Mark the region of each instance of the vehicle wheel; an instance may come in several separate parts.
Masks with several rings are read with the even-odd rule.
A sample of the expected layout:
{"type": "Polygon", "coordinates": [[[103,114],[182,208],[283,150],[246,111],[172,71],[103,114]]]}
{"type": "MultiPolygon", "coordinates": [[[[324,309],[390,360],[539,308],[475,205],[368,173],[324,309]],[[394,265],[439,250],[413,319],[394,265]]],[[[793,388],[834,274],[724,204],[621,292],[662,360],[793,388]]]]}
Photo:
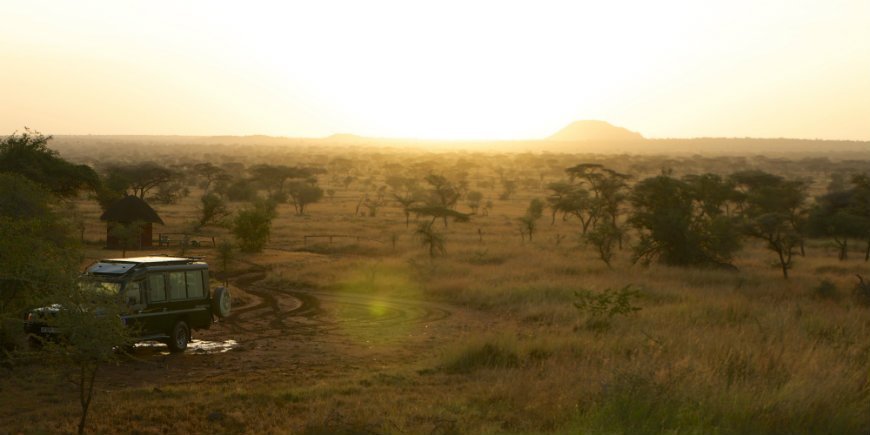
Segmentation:
{"type": "Polygon", "coordinates": [[[170,334],[168,344],[170,351],[175,353],[182,352],[187,348],[190,338],[190,329],[186,322],[182,321],[177,321],[170,334]]]}
{"type": "Polygon", "coordinates": [[[219,287],[215,289],[212,300],[212,312],[217,316],[221,318],[227,317],[230,313],[231,309],[231,297],[229,289],[224,287],[219,287]]]}

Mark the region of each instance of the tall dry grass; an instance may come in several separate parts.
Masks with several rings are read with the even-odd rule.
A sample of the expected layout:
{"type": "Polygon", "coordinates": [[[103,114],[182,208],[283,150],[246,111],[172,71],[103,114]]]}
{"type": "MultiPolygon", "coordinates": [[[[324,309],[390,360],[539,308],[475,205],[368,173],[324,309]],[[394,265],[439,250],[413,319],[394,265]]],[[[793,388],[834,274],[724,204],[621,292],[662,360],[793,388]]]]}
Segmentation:
{"type": "MultiPolygon", "coordinates": [[[[516,221],[531,198],[546,193],[542,190],[525,190],[508,202],[495,199],[495,191],[485,192],[495,203],[490,216],[476,216],[468,223],[434,224],[446,236],[446,255],[430,259],[395,205],[383,207],[375,218],[353,214],[360,191],[344,192],[309,207],[307,216],[296,216],[289,204],[280,205],[268,250],[238,260],[268,267],[271,283],[330,292],[419,299],[453,306],[451,335],[433,340],[431,347],[397,364],[364,366],[357,370],[289,374],[267,370],[228,374],[220,385],[196,380],[169,385],[123,388],[96,396],[93,432],[158,432],[167,426],[178,432],[324,433],[866,433],[870,428],[870,310],[855,303],[849,296],[857,273],[865,273],[869,266],[857,255],[842,263],[833,258],[824,241],[810,242],[807,257],[798,258],[790,280],[782,280],[771,253],[750,240],[735,262],[740,272],[632,265],[628,249],[618,251],[611,270],[580,240],[578,223],[541,220],[533,241],[521,238],[516,221]],[[639,291],[637,313],[613,318],[608,328],[589,328],[575,306],[576,292],[623,288],[626,284],[639,291]],[[303,242],[304,235],[349,234],[355,238],[303,242]],[[819,297],[818,287],[824,278],[834,286],[833,297],[819,297]]],[[[10,427],[47,431],[70,430],[63,422],[75,409],[64,401],[66,395],[28,380],[2,380],[3,403],[12,401],[11,388],[24,390],[27,404],[43,403],[41,411],[1,417],[10,427]]],[[[196,194],[178,204],[159,208],[168,232],[180,231],[197,216],[196,194]]],[[[85,238],[93,241],[89,255],[95,258],[117,254],[97,249],[105,228],[95,221],[98,212],[89,201],[78,205],[90,223],[85,238]]],[[[205,228],[218,237],[228,237],[225,228],[205,228]]],[[[212,256],[216,253],[203,247],[190,253],[212,256]]]]}

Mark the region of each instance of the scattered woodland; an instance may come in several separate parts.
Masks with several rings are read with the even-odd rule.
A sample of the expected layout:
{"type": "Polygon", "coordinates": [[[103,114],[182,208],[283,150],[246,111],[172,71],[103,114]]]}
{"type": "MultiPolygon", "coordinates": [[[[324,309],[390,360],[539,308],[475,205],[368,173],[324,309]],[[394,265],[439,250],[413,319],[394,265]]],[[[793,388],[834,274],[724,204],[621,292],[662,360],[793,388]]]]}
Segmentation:
{"type": "MultiPolygon", "coordinates": [[[[807,156],[618,154],[567,152],[442,151],[316,141],[293,144],[185,142],[184,138],[105,140],[57,140],[28,130],[0,141],[0,391],[0,426],[18,431],[160,432],[162,428],[184,432],[420,433],[867,433],[870,419],[870,155],[858,153],[807,156]],[[178,355],[108,351],[90,341],[32,350],[20,327],[22,312],[65,298],[82,267],[94,259],[159,253],[204,256],[212,266],[214,283],[229,282],[243,315],[254,313],[255,301],[289,295],[319,299],[319,315],[340,326],[302,337],[313,326],[287,312],[280,332],[260,340],[243,317],[210,331],[209,338],[238,339],[239,347],[222,354],[178,355]],[[129,242],[122,251],[105,250],[106,224],[98,219],[105,207],[127,194],[145,199],[165,221],[154,233],[181,234],[172,245],[140,250],[137,223],[112,228],[114,236],[129,242]],[[364,314],[341,318],[349,300],[366,308],[364,314]],[[122,374],[135,368],[147,374],[132,380],[122,374]]],[[[125,347],[123,333],[112,330],[96,340],[125,347]]]]}

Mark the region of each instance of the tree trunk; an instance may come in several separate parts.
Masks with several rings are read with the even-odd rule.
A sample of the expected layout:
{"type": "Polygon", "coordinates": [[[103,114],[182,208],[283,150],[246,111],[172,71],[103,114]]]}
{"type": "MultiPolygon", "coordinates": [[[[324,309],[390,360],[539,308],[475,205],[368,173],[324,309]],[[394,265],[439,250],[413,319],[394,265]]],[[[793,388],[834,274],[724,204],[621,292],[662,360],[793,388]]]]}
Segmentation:
{"type": "Polygon", "coordinates": [[[78,427],[78,435],[84,434],[85,426],[89,408],[93,395],[94,382],[99,365],[95,363],[91,368],[85,362],[80,366],[80,402],[82,413],[78,427]]]}
{"type": "Polygon", "coordinates": [[[835,242],[839,249],[838,256],[838,260],[843,261],[847,259],[848,251],[848,242],[846,238],[842,239],[834,238],[835,242]]]}

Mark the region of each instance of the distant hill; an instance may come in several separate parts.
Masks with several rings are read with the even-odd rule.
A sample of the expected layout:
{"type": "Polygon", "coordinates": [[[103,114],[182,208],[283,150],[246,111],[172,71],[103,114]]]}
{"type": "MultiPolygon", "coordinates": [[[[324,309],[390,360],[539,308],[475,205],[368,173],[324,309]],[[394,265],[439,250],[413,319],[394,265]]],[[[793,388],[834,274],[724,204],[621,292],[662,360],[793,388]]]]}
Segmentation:
{"type": "Polygon", "coordinates": [[[365,141],[371,139],[365,137],[353,134],[342,133],[338,133],[322,138],[322,140],[334,142],[356,142],[365,141]]]}
{"type": "Polygon", "coordinates": [[[604,121],[588,120],[583,120],[574,122],[548,138],[548,140],[557,141],[630,141],[645,140],[641,134],[619,127],[614,126],[604,121]]]}

